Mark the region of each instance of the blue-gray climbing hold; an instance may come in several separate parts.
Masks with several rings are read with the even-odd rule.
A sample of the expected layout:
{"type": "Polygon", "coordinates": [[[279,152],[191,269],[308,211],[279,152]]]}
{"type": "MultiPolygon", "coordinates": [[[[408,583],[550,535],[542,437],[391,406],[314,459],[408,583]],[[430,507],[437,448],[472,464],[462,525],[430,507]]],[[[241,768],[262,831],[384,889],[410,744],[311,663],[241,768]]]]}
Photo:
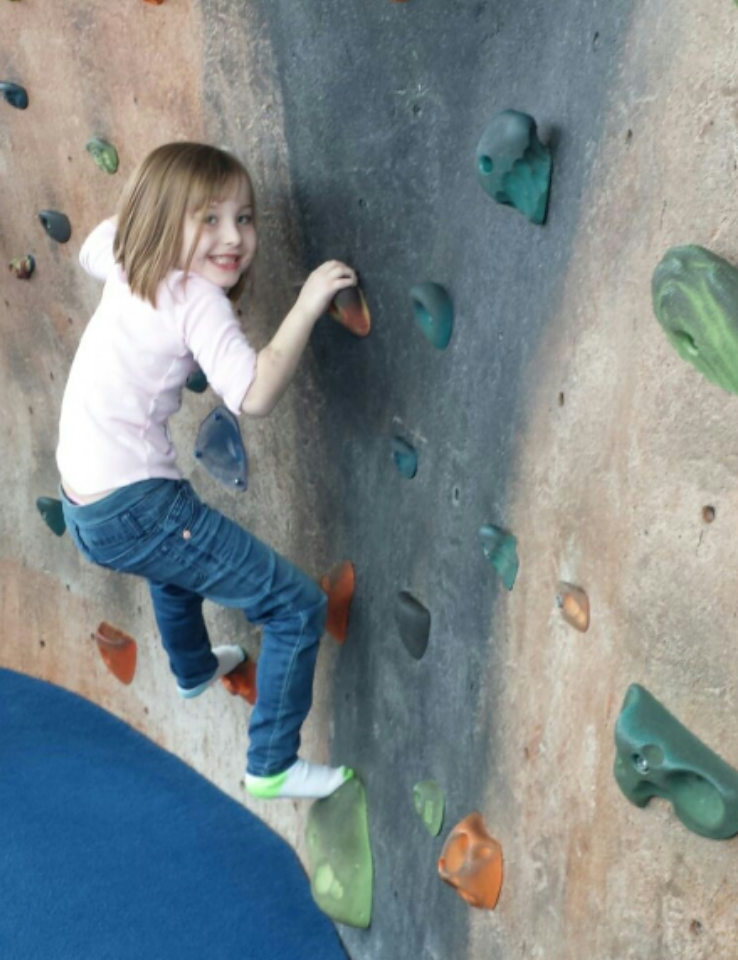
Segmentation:
{"type": "Polygon", "coordinates": [[[498,574],[509,591],[513,589],[519,566],[516,537],[493,525],[482,525],[479,530],[479,535],[484,554],[498,574]]]}
{"type": "Polygon", "coordinates": [[[248,462],[237,418],[226,408],[221,406],[214,409],[202,423],[199,429],[194,450],[194,454],[214,479],[230,489],[246,490],[248,475],[248,462]]]}
{"type": "Polygon", "coordinates": [[[449,295],[444,287],[434,282],[425,282],[412,287],[410,291],[415,319],[421,329],[433,346],[440,350],[444,350],[448,345],[453,329],[453,307],[449,295]]]}
{"type": "Polygon", "coordinates": [[[86,150],[90,153],[98,167],[105,172],[109,174],[114,174],[118,171],[119,160],[117,152],[113,145],[99,138],[95,137],[86,142],[86,150]]]}
{"type": "Polygon", "coordinates": [[[65,243],[71,238],[71,225],[69,219],[62,213],[50,210],[44,210],[39,213],[39,218],[49,236],[56,241],[60,243],[65,243]]]}
{"type": "Polygon", "coordinates": [[[28,96],[26,90],[20,85],[10,82],[0,82],[0,92],[7,103],[16,108],[24,111],[28,105],[28,96]]]}
{"type": "Polygon", "coordinates": [[[476,154],[478,179],[483,188],[497,203],[514,207],[535,224],[542,224],[545,220],[548,202],[552,163],[549,149],[539,141],[535,120],[528,115],[514,110],[505,110],[495,116],[486,129],[478,145],[476,154]]]}
{"type": "Polygon", "coordinates": [[[206,376],[202,370],[199,367],[189,375],[185,383],[185,387],[192,392],[199,394],[204,393],[208,387],[208,381],[206,376]]]}
{"type": "Polygon", "coordinates": [[[62,504],[60,500],[48,497],[39,497],[36,501],[36,506],[40,514],[49,528],[59,537],[65,533],[66,529],[66,523],[64,518],[62,504]]]}
{"type": "Polygon", "coordinates": [[[395,609],[395,618],[403,644],[408,652],[414,659],[419,660],[424,656],[428,645],[431,627],[431,613],[420,601],[407,591],[403,591],[398,594],[395,609]]]}
{"type": "Polygon", "coordinates": [[[413,446],[403,439],[397,436],[392,436],[392,458],[397,468],[401,475],[409,479],[414,478],[417,472],[417,454],[413,446]]]}

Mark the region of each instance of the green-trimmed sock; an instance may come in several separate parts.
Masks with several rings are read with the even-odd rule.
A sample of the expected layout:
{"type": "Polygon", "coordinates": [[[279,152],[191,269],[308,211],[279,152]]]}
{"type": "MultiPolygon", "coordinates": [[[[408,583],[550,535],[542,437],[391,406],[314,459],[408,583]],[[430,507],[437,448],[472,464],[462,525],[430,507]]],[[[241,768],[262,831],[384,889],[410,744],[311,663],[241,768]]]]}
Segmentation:
{"type": "Polygon", "coordinates": [[[260,799],[319,799],[329,796],[343,784],[354,776],[354,770],[344,766],[336,768],[318,764],[314,764],[298,759],[294,765],[284,772],[272,776],[260,777],[247,773],[245,777],[245,787],[250,794],[260,799]]]}

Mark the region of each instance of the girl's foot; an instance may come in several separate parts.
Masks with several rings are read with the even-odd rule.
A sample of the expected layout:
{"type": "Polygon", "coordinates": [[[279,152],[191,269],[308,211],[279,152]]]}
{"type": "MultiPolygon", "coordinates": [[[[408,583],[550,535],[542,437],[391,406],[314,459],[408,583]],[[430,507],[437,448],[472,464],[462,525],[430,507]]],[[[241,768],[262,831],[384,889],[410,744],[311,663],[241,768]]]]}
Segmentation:
{"type": "Polygon", "coordinates": [[[260,799],[320,799],[328,796],[354,776],[354,771],[347,767],[333,767],[311,763],[298,759],[295,764],[286,771],[272,776],[260,777],[247,773],[245,779],[246,790],[252,795],[260,799]]]}
{"type": "Polygon", "coordinates": [[[218,661],[218,666],[212,677],[193,688],[183,688],[178,685],[178,692],[183,698],[190,699],[198,696],[205,692],[210,686],[222,677],[232,672],[246,657],[246,652],[241,646],[235,645],[213,647],[212,651],[218,661]]]}

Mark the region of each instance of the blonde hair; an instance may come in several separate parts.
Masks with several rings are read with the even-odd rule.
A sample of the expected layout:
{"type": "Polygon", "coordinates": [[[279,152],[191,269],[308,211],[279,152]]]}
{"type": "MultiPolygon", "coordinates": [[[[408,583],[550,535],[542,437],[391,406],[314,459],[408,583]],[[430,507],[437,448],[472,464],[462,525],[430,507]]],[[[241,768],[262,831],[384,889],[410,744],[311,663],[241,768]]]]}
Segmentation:
{"type": "MultiPolygon", "coordinates": [[[[245,182],[253,198],[251,179],[245,167],[230,153],[208,145],[182,142],[160,146],[147,156],[128,181],[118,206],[118,221],[113,250],[116,261],[121,264],[132,292],[156,306],[156,289],[170,271],[178,267],[181,260],[185,217],[191,212],[206,209],[211,202],[220,198],[245,182]]],[[[246,272],[227,294],[231,301],[237,301],[243,291],[247,276],[246,272]]],[[[200,228],[186,257],[183,268],[186,273],[190,266],[200,234],[200,228]]]]}

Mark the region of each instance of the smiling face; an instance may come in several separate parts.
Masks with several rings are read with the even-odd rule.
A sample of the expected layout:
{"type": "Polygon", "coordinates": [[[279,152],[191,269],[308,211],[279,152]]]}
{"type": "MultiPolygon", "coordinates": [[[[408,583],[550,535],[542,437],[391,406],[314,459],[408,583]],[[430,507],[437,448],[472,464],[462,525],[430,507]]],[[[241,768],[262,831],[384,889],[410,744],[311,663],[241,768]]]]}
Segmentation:
{"type": "Polygon", "coordinates": [[[253,202],[248,182],[241,181],[219,199],[215,199],[205,208],[189,211],[185,218],[180,268],[184,270],[191,255],[188,271],[196,274],[225,290],[233,288],[253,260],[256,251],[257,241],[253,217],[253,202]]]}

